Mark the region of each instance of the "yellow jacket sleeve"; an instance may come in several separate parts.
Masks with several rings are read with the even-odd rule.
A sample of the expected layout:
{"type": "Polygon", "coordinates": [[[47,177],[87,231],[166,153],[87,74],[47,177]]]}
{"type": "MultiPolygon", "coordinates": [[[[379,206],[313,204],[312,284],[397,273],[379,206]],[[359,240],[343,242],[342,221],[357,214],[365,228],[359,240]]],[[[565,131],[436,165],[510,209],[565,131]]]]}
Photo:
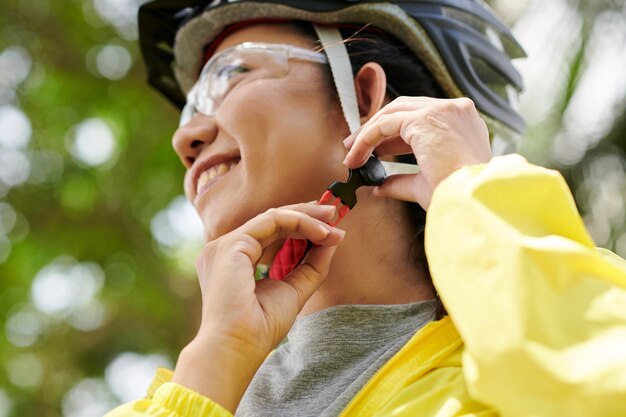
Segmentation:
{"type": "Polygon", "coordinates": [[[189,416],[200,417],[232,417],[231,413],[218,404],[203,396],[178,384],[170,382],[172,375],[171,371],[160,367],[148,391],[148,396],[144,399],[124,404],[107,413],[104,417],[185,417],[189,416]]]}
{"type": "Polygon", "coordinates": [[[427,217],[426,250],[434,283],[465,344],[463,359],[464,374],[470,395],[479,401],[492,406],[504,417],[619,417],[626,416],[626,262],[609,251],[596,248],[579,215],[566,183],[559,173],[529,164],[519,154],[495,158],[488,164],[462,168],[440,184],[434,193],[427,217]]]}

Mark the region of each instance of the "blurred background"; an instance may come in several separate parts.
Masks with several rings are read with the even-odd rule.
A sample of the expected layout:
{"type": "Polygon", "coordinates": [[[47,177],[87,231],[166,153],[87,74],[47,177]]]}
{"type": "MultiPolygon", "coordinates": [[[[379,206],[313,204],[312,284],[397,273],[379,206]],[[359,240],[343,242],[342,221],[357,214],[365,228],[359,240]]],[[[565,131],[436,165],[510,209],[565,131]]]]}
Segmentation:
{"type": "MultiPolygon", "coordinates": [[[[1,0],[0,11],[0,330],[0,417],[99,417],[118,404],[142,397],[158,365],[172,367],[180,350],[195,334],[200,303],[193,263],[201,244],[201,224],[182,194],[183,168],[171,148],[170,137],[177,125],[177,112],[144,82],[145,74],[137,48],[136,12],[143,0],[1,0]]],[[[526,79],[526,91],[519,104],[528,121],[528,131],[518,150],[531,161],[560,170],[567,178],[584,219],[597,244],[626,257],[625,201],[626,197],[626,6],[624,0],[496,0],[489,2],[510,25],[530,57],[516,64],[526,79]]]]}

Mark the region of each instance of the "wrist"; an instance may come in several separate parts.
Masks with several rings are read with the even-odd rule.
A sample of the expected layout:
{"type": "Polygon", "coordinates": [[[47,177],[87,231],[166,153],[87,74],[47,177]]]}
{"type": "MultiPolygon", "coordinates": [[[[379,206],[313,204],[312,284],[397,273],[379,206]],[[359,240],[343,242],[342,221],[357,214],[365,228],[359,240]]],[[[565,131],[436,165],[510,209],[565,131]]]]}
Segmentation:
{"type": "Polygon", "coordinates": [[[172,381],[197,392],[209,398],[234,414],[237,407],[250,382],[265,358],[241,348],[219,339],[211,340],[195,339],[181,351],[177,362],[172,381]]]}

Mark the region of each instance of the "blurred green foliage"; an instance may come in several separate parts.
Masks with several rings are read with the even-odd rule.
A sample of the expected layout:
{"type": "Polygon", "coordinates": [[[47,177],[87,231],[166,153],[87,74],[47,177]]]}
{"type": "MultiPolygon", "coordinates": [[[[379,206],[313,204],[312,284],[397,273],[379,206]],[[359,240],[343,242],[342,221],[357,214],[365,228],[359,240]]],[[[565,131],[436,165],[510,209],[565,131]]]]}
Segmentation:
{"type": "Polygon", "coordinates": [[[182,191],[183,168],[171,148],[171,135],[177,124],[177,112],[146,85],[136,41],[122,37],[94,11],[91,1],[3,0],[0,4],[0,51],[17,45],[27,49],[32,61],[29,78],[15,89],[16,98],[7,104],[17,105],[30,118],[32,135],[26,152],[50,151],[64,163],[62,173],[55,181],[37,184],[30,181],[10,189],[0,201],[8,202],[21,219],[26,219],[27,233],[22,237],[14,227],[9,257],[0,266],[0,388],[12,403],[10,414],[4,414],[0,396],[0,416],[62,416],[62,399],[79,380],[90,377],[101,377],[110,361],[121,352],[162,353],[174,362],[180,349],[193,335],[197,317],[194,276],[189,269],[180,269],[178,261],[163,254],[153,242],[150,227],[152,217],[182,191]],[[106,310],[102,325],[91,331],[78,330],[65,320],[36,313],[42,328],[34,342],[16,347],[10,340],[6,321],[20,311],[34,311],[31,284],[41,269],[63,256],[71,256],[78,262],[88,261],[97,263],[105,273],[105,284],[96,296],[106,310]],[[110,125],[116,140],[116,162],[106,167],[80,165],[68,151],[76,124],[91,118],[100,118],[110,125]],[[132,68],[120,80],[110,80],[98,74],[93,61],[96,49],[110,44],[124,47],[132,58],[132,68]],[[42,377],[23,382],[15,372],[37,372],[39,366],[42,377]],[[32,361],[21,370],[11,365],[27,353],[32,361]]]}
{"type": "MultiPolygon", "coordinates": [[[[141,355],[160,354],[156,362],[174,364],[179,350],[194,336],[200,306],[193,267],[194,245],[168,249],[154,237],[156,220],[164,209],[178,207],[184,170],[171,148],[170,137],[177,124],[177,112],[146,84],[132,24],[116,25],[114,12],[124,5],[134,11],[141,0],[3,0],[0,4],[0,54],[17,47],[26,51],[30,63],[24,81],[4,81],[0,55],[0,109],[15,108],[26,114],[32,127],[28,146],[0,147],[6,161],[19,161],[16,151],[30,160],[29,178],[10,187],[0,187],[0,233],[0,264],[0,380],[0,417],[19,416],[57,417],[62,416],[83,417],[101,415],[103,410],[88,408],[90,404],[101,404],[104,409],[123,399],[103,381],[116,377],[111,363],[125,351],[141,355]],[[114,149],[104,163],[88,164],[75,149],[79,128],[92,119],[103,121],[114,137],[114,149]],[[58,294],[65,294],[66,305],[60,305],[58,294]]],[[[624,116],[619,116],[600,144],[571,166],[558,166],[549,151],[585,68],[583,59],[592,21],[602,9],[623,7],[623,3],[585,1],[576,5],[586,18],[578,50],[572,55],[562,90],[550,115],[530,126],[527,140],[522,148],[533,161],[562,168],[585,215],[593,212],[598,203],[596,161],[613,161],[616,186],[607,192],[621,202],[614,211],[608,236],[601,244],[615,249],[626,232],[623,223],[624,190],[622,150],[626,149],[624,116]]],[[[0,171],[14,169],[7,164],[0,171]]]]}

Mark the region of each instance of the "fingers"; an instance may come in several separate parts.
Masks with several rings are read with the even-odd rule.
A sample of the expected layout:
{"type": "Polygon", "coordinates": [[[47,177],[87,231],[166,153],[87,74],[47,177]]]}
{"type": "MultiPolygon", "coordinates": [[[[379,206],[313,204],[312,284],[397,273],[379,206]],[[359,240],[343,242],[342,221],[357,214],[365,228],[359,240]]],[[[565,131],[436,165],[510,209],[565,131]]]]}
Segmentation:
{"type": "Polygon", "coordinates": [[[324,222],[328,222],[332,220],[336,213],[336,207],[329,205],[319,205],[316,201],[312,201],[307,203],[302,203],[284,206],[281,209],[297,211],[308,215],[324,222]]]}
{"type": "Polygon", "coordinates": [[[431,195],[424,176],[421,172],[417,174],[412,174],[392,175],[380,186],[374,188],[373,192],[375,196],[390,198],[403,201],[416,202],[421,205],[426,210],[430,202],[431,195]]]}
{"type": "Polygon", "coordinates": [[[294,287],[298,297],[298,311],[301,310],[306,302],[317,289],[326,277],[330,268],[331,262],[337,248],[337,246],[331,246],[327,247],[320,246],[311,248],[301,264],[282,281],[294,287]]]}
{"type": "Polygon", "coordinates": [[[305,239],[317,245],[324,246],[334,246],[339,244],[345,235],[344,231],[328,225],[324,221],[314,217],[316,216],[322,219],[331,219],[335,212],[335,208],[328,206],[319,206],[311,203],[303,205],[289,206],[293,209],[282,208],[278,209],[271,209],[249,221],[234,232],[232,238],[241,243],[234,246],[240,251],[248,255],[253,263],[257,262],[265,248],[280,239],[286,238],[305,239]]]}
{"type": "Polygon", "coordinates": [[[400,97],[384,107],[359,129],[344,141],[346,148],[350,149],[344,162],[349,168],[356,168],[364,164],[369,156],[373,152],[380,156],[387,155],[396,155],[414,153],[416,149],[411,149],[411,141],[415,135],[409,129],[414,123],[424,119],[428,114],[428,109],[439,108],[451,100],[438,99],[429,97],[400,97]]]}
{"type": "Polygon", "coordinates": [[[401,137],[391,137],[393,138],[388,138],[383,141],[375,148],[374,152],[377,157],[393,156],[400,155],[412,154],[411,147],[407,143],[403,141],[401,137]]]}
{"type": "MultiPolygon", "coordinates": [[[[338,244],[343,236],[343,231],[327,224],[322,220],[313,217],[309,214],[294,210],[282,209],[271,209],[263,215],[258,217],[251,222],[251,227],[249,235],[256,239],[265,248],[278,239],[287,238],[306,239],[316,244],[324,246],[330,246],[338,244]]],[[[332,207],[325,207],[321,208],[312,209],[311,213],[320,210],[331,215],[320,216],[325,218],[332,217],[336,209],[332,207]]]]}
{"type": "MultiPolygon", "coordinates": [[[[378,156],[384,156],[399,155],[411,153],[410,145],[409,147],[400,136],[391,136],[383,139],[376,147],[374,153],[378,156]]],[[[363,127],[363,125],[361,128],[344,140],[344,146],[349,150],[352,148],[363,127]]]]}
{"type": "MultiPolygon", "coordinates": [[[[367,160],[372,152],[384,141],[395,136],[395,141],[387,141],[392,142],[395,149],[402,148],[403,141],[400,135],[403,123],[410,117],[404,112],[394,114],[384,114],[378,117],[372,122],[365,125],[355,136],[352,146],[345,159],[344,163],[350,168],[356,168],[363,165],[367,160]]],[[[400,152],[407,153],[412,151],[406,142],[404,145],[406,150],[400,152]]]]}
{"type": "MultiPolygon", "coordinates": [[[[481,152],[476,159],[486,159],[488,155],[481,149],[489,141],[487,128],[472,101],[466,98],[448,99],[440,99],[425,97],[400,97],[384,107],[359,129],[344,141],[346,148],[350,149],[344,162],[349,168],[356,168],[364,164],[371,153],[375,151],[376,155],[385,155],[422,152],[419,145],[425,140],[437,140],[442,142],[442,138],[455,141],[451,145],[472,151],[471,143],[479,143],[481,152]]],[[[446,157],[445,152],[442,157],[446,157]]]]}
{"type": "Polygon", "coordinates": [[[434,100],[430,98],[418,97],[400,97],[395,100],[384,107],[364,124],[357,129],[354,133],[344,140],[344,144],[346,148],[350,149],[363,130],[367,129],[374,124],[379,122],[379,119],[395,112],[403,111],[404,112],[415,110],[418,103],[421,107],[428,100],[434,100]]]}

